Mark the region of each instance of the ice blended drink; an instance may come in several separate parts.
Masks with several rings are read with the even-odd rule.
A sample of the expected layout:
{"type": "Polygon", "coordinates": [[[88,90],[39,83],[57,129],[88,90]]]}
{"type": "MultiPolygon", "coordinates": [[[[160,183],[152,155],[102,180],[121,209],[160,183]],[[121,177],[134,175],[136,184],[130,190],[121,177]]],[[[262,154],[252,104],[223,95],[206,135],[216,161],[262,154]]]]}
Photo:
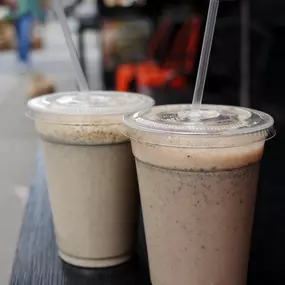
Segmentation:
{"type": "Polygon", "coordinates": [[[199,117],[191,116],[191,105],[172,105],[155,107],[150,111],[144,111],[125,117],[127,133],[130,137],[136,161],[146,236],[152,285],[245,285],[246,281],[252,226],[260,160],[263,154],[265,141],[274,135],[273,120],[269,115],[253,110],[228,106],[202,105],[199,117]]]}
{"type": "Polygon", "coordinates": [[[35,121],[35,126],[42,140],[45,162],[46,174],[55,232],[60,257],[65,261],[77,266],[88,267],[106,267],[120,264],[128,260],[132,256],[135,242],[137,213],[137,182],[135,165],[129,139],[122,134],[122,115],[149,108],[154,104],[153,100],[146,96],[137,94],[110,92],[93,92],[83,95],[76,92],[54,94],[34,99],[28,102],[29,114],[35,121]]]}

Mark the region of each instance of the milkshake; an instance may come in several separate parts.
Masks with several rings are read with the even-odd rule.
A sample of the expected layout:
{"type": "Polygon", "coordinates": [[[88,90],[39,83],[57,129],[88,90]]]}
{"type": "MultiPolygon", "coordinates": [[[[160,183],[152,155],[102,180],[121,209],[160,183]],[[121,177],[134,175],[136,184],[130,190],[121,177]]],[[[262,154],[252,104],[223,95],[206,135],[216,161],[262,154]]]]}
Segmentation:
{"type": "Polygon", "coordinates": [[[259,164],[263,154],[265,140],[274,135],[273,119],[264,113],[246,109],[222,106],[203,106],[200,117],[191,117],[191,106],[174,105],[155,107],[152,111],[142,112],[124,118],[128,128],[127,133],[131,138],[133,151],[136,161],[145,227],[152,285],[245,285],[246,281],[254,208],[258,178],[259,164]]]}
{"type": "Polygon", "coordinates": [[[122,115],[130,113],[137,110],[150,108],[154,103],[151,99],[142,95],[111,92],[91,92],[86,98],[77,93],[59,93],[38,98],[28,102],[30,116],[35,119],[35,126],[41,138],[45,161],[46,174],[55,232],[60,257],[65,261],[76,266],[87,267],[106,267],[120,264],[130,259],[133,253],[135,243],[137,216],[137,184],[135,164],[130,145],[129,139],[123,135],[122,115]]]}

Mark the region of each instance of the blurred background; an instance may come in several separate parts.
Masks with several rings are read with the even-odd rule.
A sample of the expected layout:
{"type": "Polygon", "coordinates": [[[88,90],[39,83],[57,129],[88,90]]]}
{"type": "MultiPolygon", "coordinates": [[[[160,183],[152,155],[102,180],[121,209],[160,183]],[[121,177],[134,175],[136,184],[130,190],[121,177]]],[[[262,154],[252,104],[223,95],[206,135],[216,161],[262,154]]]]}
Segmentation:
{"type": "MultiPolygon", "coordinates": [[[[235,0],[221,3],[209,69],[204,102],[247,106],[267,112],[275,118],[278,136],[268,144],[263,163],[256,210],[248,284],[266,284],[277,285],[285,283],[285,273],[283,269],[285,254],[285,197],[283,171],[285,132],[283,63],[285,66],[285,2],[281,0],[235,0]]],[[[151,96],[160,104],[171,103],[191,103],[209,0],[186,0],[164,1],[150,0],[63,0],[65,11],[82,66],[87,77],[91,90],[110,90],[142,92],[151,96]]],[[[28,99],[57,91],[73,90],[77,88],[71,62],[62,32],[56,20],[52,2],[39,0],[0,0],[0,280],[1,284],[8,284],[10,276],[23,214],[29,191],[29,187],[35,177],[35,165],[37,154],[37,141],[32,122],[25,118],[26,104],[28,99]]]]}

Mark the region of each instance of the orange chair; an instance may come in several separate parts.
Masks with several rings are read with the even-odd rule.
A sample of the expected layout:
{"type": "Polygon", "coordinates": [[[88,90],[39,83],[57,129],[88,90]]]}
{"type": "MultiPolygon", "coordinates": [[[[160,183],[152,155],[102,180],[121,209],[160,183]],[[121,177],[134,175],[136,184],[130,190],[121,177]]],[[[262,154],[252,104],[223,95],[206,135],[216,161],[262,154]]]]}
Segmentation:
{"type": "Polygon", "coordinates": [[[197,53],[200,36],[201,26],[201,19],[197,15],[186,22],[178,33],[174,43],[174,45],[163,67],[155,64],[143,65],[138,65],[136,72],[136,82],[139,89],[146,87],[149,88],[155,88],[163,86],[167,84],[174,88],[181,88],[187,84],[187,75],[192,74],[195,64],[195,60],[197,53]]]}
{"type": "MultiPolygon", "coordinates": [[[[152,65],[152,63],[156,61],[156,57],[164,58],[167,53],[167,49],[170,44],[170,36],[172,28],[172,16],[170,13],[166,13],[161,23],[153,35],[150,42],[147,60],[142,63],[138,63],[141,65],[146,65],[144,66],[152,65]]],[[[134,77],[136,73],[137,68],[138,64],[121,64],[116,71],[116,91],[128,91],[130,83],[134,77]]]]}
{"type": "Polygon", "coordinates": [[[193,71],[200,37],[201,23],[200,17],[194,16],[183,25],[176,37],[172,48],[164,63],[160,65],[151,60],[135,65],[122,65],[117,69],[116,78],[116,89],[119,91],[128,91],[131,80],[136,79],[136,82],[139,88],[144,87],[154,88],[163,86],[165,84],[170,84],[171,87],[178,88],[185,86],[187,82],[187,75],[193,71]]]}

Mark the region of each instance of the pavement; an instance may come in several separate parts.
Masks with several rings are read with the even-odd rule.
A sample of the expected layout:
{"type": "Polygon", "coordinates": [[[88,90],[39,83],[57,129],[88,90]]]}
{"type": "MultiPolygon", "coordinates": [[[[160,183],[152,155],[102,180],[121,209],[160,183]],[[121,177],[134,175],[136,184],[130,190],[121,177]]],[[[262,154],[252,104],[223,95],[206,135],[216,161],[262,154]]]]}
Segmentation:
{"type": "MultiPolygon", "coordinates": [[[[9,284],[11,271],[26,201],[29,194],[29,188],[35,176],[35,166],[36,154],[39,144],[32,121],[25,116],[27,97],[27,87],[30,79],[30,75],[22,75],[18,73],[15,52],[0,52],[0,285],[9,284]]],[[[66,91],[76,89],[76,83],[71,60],[59,25],[56,22],[52,21],[47,24],[46,28],[41,31],[44,36],[45,42],[45,46],[43,50],[32,53],[32,65],[35,72],[48,75],[53,81],[57,91],[66,91]]],[[[85,40],[87,49],[87,63],[91,84],[90,88],[94,90],[101,89],[100,70],[100,52],[98,48],[100,46],[99,37],[91,32],[86,34],[85,40]]],[[[76,22],[71,20],[69,23],[75,41],[76,39],[74,32],[76,28],[76,22]]]]}

